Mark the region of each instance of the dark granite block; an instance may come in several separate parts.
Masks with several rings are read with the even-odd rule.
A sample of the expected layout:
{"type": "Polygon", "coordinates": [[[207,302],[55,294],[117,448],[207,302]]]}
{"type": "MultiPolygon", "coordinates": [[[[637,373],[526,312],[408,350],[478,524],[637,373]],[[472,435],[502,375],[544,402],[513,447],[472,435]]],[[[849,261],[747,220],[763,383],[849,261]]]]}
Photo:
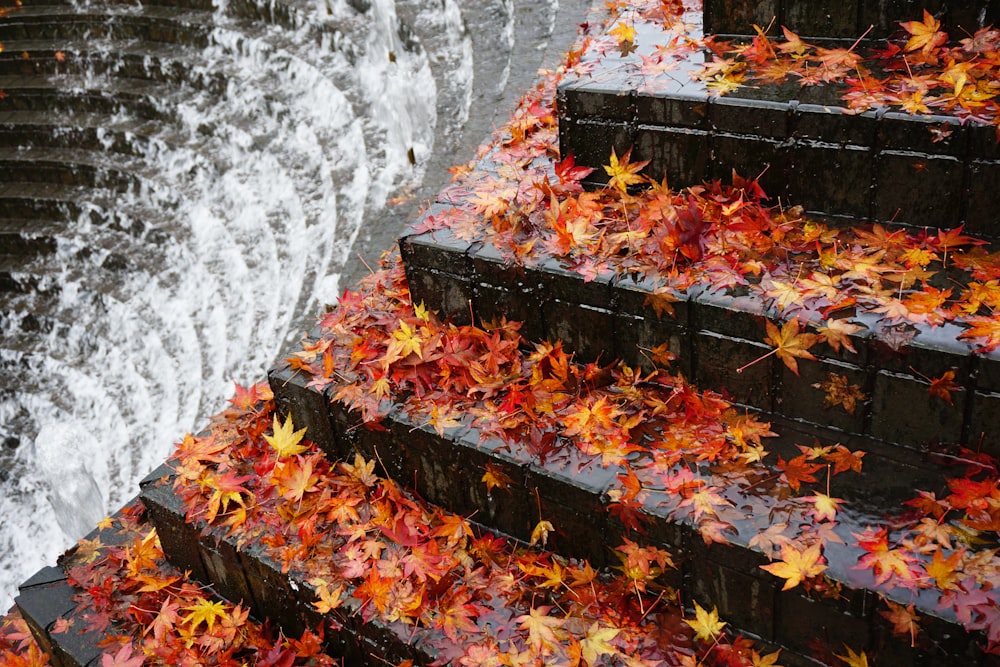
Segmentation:
{"type": "Polygon", "coordinates": [[[636,95],[625,86],[617,85],[622,81],[604,76],[601,81],[590,79],[580,79],[563,83],[558,89],[558,103],[561,114],[575,120],[595,119],[601,121],[611,121],[632,122],[636,116],[636,95]]]}
{"type": "Polygon", "coordinates": [[[720,616],[736,627],[768,640],[774,638],[775,597],[778,587],[772,577],[770,581],[722,565],[708,558],[693,558],[687,568],[692,580],[692,592],[695,598],[701,600],[704,606],[717,606],[720,616]]]}
{"type": "Polygon", "coordinates": [[[706,34],[752,34],[754,24],[766,29],[779,14],[780,6],[780,0],[705,0],[704,7],[704,25],[706,34]]]}
{"type": "Polygon", "coordinates": [[[991,392],[984,392],[976,391],[971,395],[972,411],[968,428],[968,440],[967,445],[972,451],[988,453],[992,456],[1000,458],[1000,394],[991,392]]]}
{"type": "Polygon", "coordinates": [[[763,303],[759,298],[748,296],[736,296],[707,290],[692,294],[689,306],[691,310],[691,328],[704,330],[721,335],[762,342],[767,334],[763,319],[766,313],[763,303]]]}
{"type": "Polygon", "coordinates": [[[737,403],[769,411],[772,407],[773,363],[773,356],[761,359],[773,349],[766,345],[698,330],[693,337],[693,349],[695,368],[694,381],[701,390],[711,390],[722,393],[737,403]],[[742,372],[736,371],[745,366],[742,372]]]}
{"type": "Polygon", "coordinates": [[[543,304],[543,314],[545,325],[545,339],[551,341],[561,340],[567,351],[573,352],[579,362],[601,361],[606,364],[612,361],[615,347],[614,330],[614,318],[612,312],[606,309],[583,305],[570,301],[553,299],[543,304]]]}
{"type": "Polygon", "coordinates": [[[859,434],[864,432],[867,409],[867,398],[857,398],[852,413],[843,405],[842,397],[832,394],[835,404],[827,402],[827,390],[831,388],[839,391],[838,380],[846,377],[847,386],[843,396],[852,395],[854,387],[867,397],[867,375],[861,367],[823,359],[818,361],[798,360],[798,377],[782,363],[778,367],[780,378],[775,398],[775,411],[791,418],[859,434]],[[830,373],[837,377],[831,380],[830,373]]]}
{"type": "MultiPolygon", "coordinates": [[[[469,255],[477,245],[459,239],[448,229],[437,230],[405,236],[399,240],[399,246],[405,265],[418,266],[425,269],[435,269],[459,276],[468,278],[471,274],[471,262],[469,255]]],[[[441,215],[448,207],[435,204],[424,216],[441,215]]]]}
{"type": "Polygon", "coordinates": [[[898,111],[889,111],[879,115],[878,126],[878,138],[880,150],[922,153],[931,157],[944,156],[962,157],[966,155],[968,134],[966,128],[953,117],[933,115],[919,115],[898,111]]]}
{"type": "Polygon", "coordinates": [[[981,234],[995,237],[1000,236],[1000,214],[997,210],[996,201],[997,192],[1000,187],[1000,160],[973,160],[966,167],[968,188],[964,198],[965,231],[975,234],[981,234]]]}
{"type": "Polygon", "coordinates": [[[661,345],[666,344],[669,351],[676,357],[669,365],[669,369],[690,378],[692,370],[691,338],[687,330],[674,324],[667,316],[661,320],[617,314],[614,317],[614,356],[634,368],[640,367],[648,371],[655,366],[652,357],[652,350],[661,345]]]}
{"type": "Polygon", "coordinates": [[[203,581],[207,580],[207,573],[202,561],[197,534],[185,521],[185,512],[180,499],[172,490],[172,476],[164,477],[141,484],[140,500],[146,508],[148,520],[156,527],[164,554],[174,567],[183,571],[189,571],[194,578],[203,581]]]}
{"type": "Polygon", "coordinates": [[[457,325],[466,325],[471,323],[470,307],[474,298],[473,282],[459,276],[432,269],[424,269],[415,265],[407,265],[406,270],[408,284],[413,304],[423,304],[442,319],[450,318],[457,325]]]}
{"type": "Polygon", "coordinates": [[[788,136],[788,130],[791,111],[790,106],[786,103],[750,99],[740,96],[724,96],[713,98],[709,107],[710,126],[713,131],[755,138],[767,138],[782,139],[788,136]]]}
{"type": "Polygon", "coordinates": [[[830,599],[813,599],[804,594],[799,587],[786,591],[777,591],[775,640],[791,649],[810,655],[820,646],[835,649],[839,654],[845,645],[859,652],[871,644],[870,620],[871,607],[851,611],[846,604],[830,599]]]}
{"type": "Polygon", "coordinates": [[[851,145],[842,145],[810,140],[801,140],[796,143],[791,159],[788,189],[792,203],[801,205],[807,210],[864,218],[869,215],[873,180],[873,164],[871,150],[851,145]]]}
{"type": "Polygon", "coordinates": [[[487,283],[480,283],[475,286],[473,304],[478,326],[488,328],[504,319],[521,323],[520,334],[527,340],[542,340],[545,336],[545,329],[542,317],[545,301],[542,289],[520,287],[515,285],[510,289],[499,288],[487,283]]]}
{"type": "Polygon", "coordinates": [[[50,655],[50,662],[56,667],[85,667],[99,661],[102,651],[98,644],[102,636],[98,633],[81,633],[74,628],[66,632],[54,635],[50,633],[56,621],[71,614],[77,608],[72,596],[76,591],[67,583],[65,574],[60,567],[45,567],[22,584],[15,602],[36,641],[42,650],[50,655]]]}
{"type": "Polygon", "coordinates": [[[716,133],[712,135],[713,160],[711,177],[731,184],[733,172],[745,178],[758,180],[759,184],[772,199],[790,197],[795,194],[792,201],[799,202],[802,198],[802,194],[788,190],[789,180],[787,172],[796,158],[794,154],[789,152],[787,144],[779,140],[721,133],[716,133]]]}
{"type": "Polygon", "coordinates": [[[665,177],[671,186],[680,187],[702,183],[710,176],[712,167],[711,154],[712,135],[704,130],[681,128],[662,128],[644,125],[638,128],[636,143],[636,157],[652,162],[645,172],[651,177],[660,180],[665,177]]]}
{"type": "Polygon", "coordinates": [[[951,156],[931,157],[925,154],[908,152],[882,151],[875,161],[875,215],[877,219],[908,223],[917,226],[932,226],[948,230],[961,224],[963,165],[959,159],[951,156]]]}
{"type": "Polygon", "coordinates": [[[857,24],[858,3],[865,0],[839,0],[835,2],[818,2],[814,0],[782,0],[781,24],[802,35],[850,38],[861,36],[857,24]]]}
{"type": "Polygon", "coordinates": [[[841,107],[818,104],[800,103],[795,105],[790,122],[792,129],[790,136],[797,139],[811,139],[830,144],[848,144],[859,147],[873,146],[876,140],[878,124],[874,113],[851,114],[845,113],[841,107]]]}
{"type": "Polygon", "coordinates": [[[636,108],[637,122],[652,127],[668,128],[666,127],[709,130],[709,102],[703,87],[692,82],[688,83],[681,79],[682,84],[671,80],[669,88],[661,92],[658,86],[656,91],[640,95],[636,98],[636,108]]]}
{"type": "Polygon", "coordinates": [[[609,164],[612,151],[621,158],[636,143],[632,123],[593,121],[580,121],[568,120],[564,122],[560,119],[559,135],[560,139],[559,151],[562,156],[574,155],[576,164],[593,167],[595,170],[585,181],[592,186],[600,186],[606,184],[609,178],[602,166],[609,164]]]}
{"type": "Polygon", "coordinates": [[[928,391],[928,383],[912,375],[879,371],[876,376],[872,393],[871,436],[910,446],[919,447],[935,443],[960,443],[962,438],[963,412],[966,390],[952,391],[953,406],[940,398],[931,396],[928,391]]]}
{"type": "Polygon", "coordinates": [[[243,568],[235,540],[220,539],[215,534],[203,535],[200,541],[200,551],[208,581],[219,594],[231,602],[252,605],[253,599],[243,568]]]}

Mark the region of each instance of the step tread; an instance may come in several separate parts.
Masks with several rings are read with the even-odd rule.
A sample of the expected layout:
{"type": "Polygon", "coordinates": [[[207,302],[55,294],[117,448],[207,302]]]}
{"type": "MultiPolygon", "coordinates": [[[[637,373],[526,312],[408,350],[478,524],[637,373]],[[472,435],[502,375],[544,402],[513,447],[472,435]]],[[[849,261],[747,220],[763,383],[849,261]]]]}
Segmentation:
{"type": "MultiPolygon", "coordinates": [[[[609,18],[581,57],[581,65],[561,82],[559,140],[563,154],[576,154],[577,162],[596,169],[586,182],[596,188],[609,181],[603,168],[614,146],[620,155],[634,146],[634,160],[651,160],[646,171],[657,180],[667,177],[671,184],[687,186],[714,180],[730,181],[734,170],[746,178],[756,178],[774,201],[802,205],[807,210],[853,220],[876,220],[942,229],[964,225],[995,240],[1000,238],[1000,226],[990,203],[993,194],[987,184],[1000,178],[1000,148],[996,141],[996,126],[985,121],[997,114],[984,109],[982,122],[966,112],[933,109],[930,113],[911,115],[883,100],[870,102],[869,108],[848,108],[839,82],[800,86],[797,78],[776,85],[747,79],[747,85],[721,93],[689,78],[706,60],[702,49],[690,48],[685,38],[701,39],[700,17],[689,11],[690,34],[656,20],[636,20],[643,38],[635,53],[623,58],[607,45],[615,40],[609,18]],[[675,50],[657,51],[657,44],[678,44],[675,50]],[[663,70],[650,73],[645,68],[662,63],[663,70]],[[838,179],[827,178],[829,168],[838,170],[838,179]]],[[[868,76],[873,82],[882,76],[877,70],[868,76]]]]}

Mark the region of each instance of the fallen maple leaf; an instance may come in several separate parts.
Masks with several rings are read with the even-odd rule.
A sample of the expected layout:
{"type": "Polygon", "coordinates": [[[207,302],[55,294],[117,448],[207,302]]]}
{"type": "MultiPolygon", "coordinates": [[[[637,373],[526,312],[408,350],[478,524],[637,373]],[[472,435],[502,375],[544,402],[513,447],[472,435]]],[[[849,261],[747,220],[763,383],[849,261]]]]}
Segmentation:
{"type": "Polygon", "coordinates": [[[775,347],[773,353],[777,355],[794,374],[798,375],[797,359],[804,359],[815,360],[814,356],[807,350],[818,341],[819,335],[808,333],[801,333],[799,324],[797,319],[793,318],[784,323],[780,331],[770,320],[765,321],[767,335],[764,341],[775,347]]]}
{"type": "Polygon", "coordinates": [[[785,580],[782,590],[788,590],[798,585],[804,580],[817,576],[827,569],[819,543],[815,543],[801,550],[792,543],[781,544],[781,560],[772,564],[760,566],[764,570],[785,580]]]}
{"type": "Polygon", "coordinates": [[[928,391],[931,396],[939,398],[947,402],[948,404],[953,405],[952,392],[961,388],[959,384],[954,381],[955,377],[955,370],[948,370],[939,377],[931,379],[928,391]]]}
{"type": "Polygon", "coordinates": [[[291,414],[289,414],[282,425],[276,413],[273,419],[273,435],[263,435],[266,441],[276,451],[279,458],[295,455],[306,451],[307,446],[299,444],[306,431],[306,427],[295,432],[291,414]]]}
{"type": "Polygon", "coordinates": [[[608,187],[617,189],[623,194],[627,192],[627,187],[644,181],[644,177],[637,175],[649,162],[648,160],[634,163],[630,162],[631,148],[619,159],[613,147],[609,165],[605,165],[604,169],[610,177],[608,187]]]}
{"type": "Polygon", "coordinates": [[[924,8],[922,21],[908,21],[900,23],[901,27],[908,32],[911,36],[904,47],[905,51],[910,52],[919,50],[926,54],[930,52],[947,41],[947,34],[940,31],[941,23],[924,8]]]}
{"type": "Polygon", "coordinates": [[[719,620],[717,607],[713,607],[712,611],[708,612],[695,601],[695,620],[684,619],[685,623],[695,630],[696,637],[704,641],[714,641],[716,637],[728,623],[719,620]]]}
{"type": "Polygon", "coordinates": [[[857,654],[849,647],[845,646],[848,652],[846,657],[835,653],[836,657],[845,662],[850,667],[870,667],[864,650],[857,654]]]}
{"type": "Polygon", "coordinates": [[[113,656],[108,653],[103,654],[101,660],[102,667],[141,667],[144,663],[144,655],[140,653],[139,655],[133,657],[133,648],[131,642],[121,646],[117,653],[113,656]]]}
{"type": "Polygon", "coordinates": [[[905,606],[886,600],[889,609],[878,612],[893,624],[893,633],[899,636],[909,636],[911,648],[915,646],[915,638],[919,630],[918,622],[921,618],[915,613],[913,602],[905,606]]]}

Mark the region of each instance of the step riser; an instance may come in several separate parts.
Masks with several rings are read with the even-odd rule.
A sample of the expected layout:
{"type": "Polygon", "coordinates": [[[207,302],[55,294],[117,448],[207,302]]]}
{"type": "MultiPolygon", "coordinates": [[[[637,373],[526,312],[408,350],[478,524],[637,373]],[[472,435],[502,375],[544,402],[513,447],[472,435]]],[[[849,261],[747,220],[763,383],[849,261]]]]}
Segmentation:
{"type": "Polygon", "coordinates": [[[215,95],[224,94],[227,83],[226,78],[216,73],[197,73],[191,71],[191,62],[173,61],[130,54],[104,53],[90,54],[67,54],[60,58],[50,53],[32,53],[30,58],[12,57],[0,59],[0,76],[16,75],[24,77],[77,76],[81,77],[108,76],[124,79],[144,80],[181,85],[215,95]]]}

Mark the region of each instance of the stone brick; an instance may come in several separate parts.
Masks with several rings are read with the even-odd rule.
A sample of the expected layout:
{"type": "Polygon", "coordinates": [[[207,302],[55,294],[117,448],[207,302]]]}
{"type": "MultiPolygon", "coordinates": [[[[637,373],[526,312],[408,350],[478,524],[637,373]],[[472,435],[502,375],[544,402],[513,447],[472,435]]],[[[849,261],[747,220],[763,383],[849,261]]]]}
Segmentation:
{"type": "Polygon", "coordinates": [[[606,363],[611,361],[615,346],[614,333],[614,320],[611,311],[601,308],[579,304],[575,302],[553,299],[543,304],[543,315],[545,323],[545,339],[553,341],[558,340],[562,341],[567,351],[575,353],[577,360],[583,362],[602,360],[606,363]]]}
{"type": "Polygon", "coordinates": [[[422,303],[442,319],[450,318],[456,325],[466,325],[471,323],[469,311],[474,299],[474,287],[472,282],[462,277],[437,270],[408,266],[406,271],[408,285],[413,303],[418,304],[422,303]]]}
{"type": "Polygon", "coordinates": [[[963,410],[967,392],[963,390],[952,392],[953,405],[929,394],[927,382],[911,375],[879,371],[876,375],[872,393],[871,436],[914,447],[921,447],[937,443],[958,443],[962,440],[963,410]]]}
{"type": "Polygon", "coordinates": [[[641,125],[638,129],[636,139],[636,156],[651,162],[644,172],[651,177],[659,180],[665,177],[671,185],[678,187],[698,184],[710,177],[712,164],[711,157],[712,135],[708,131],[699,129],[660,127],[641,125]]]}
{"type": "Polygon", "coordinates": [[[752,26],[755,24],[766,28],[775,17],[779,16],[780,0],[706,0],[704,4],[704,18],[705,32],[709,34],[752,34],[752,26]]]}
{"type": "Polygon", "coordinates": [[[67,583],[65,572],[59,567],[48,566],[43,568],[21,585],[15,603],[41,649],[49,655],[51,664],[55,667],[86,667],[98,659],[103,651],[97,644],[102,637],[101,633],[92,632],[82,633],[74,630],[56,635],[50,633],[55,622],[61,618],[70,617],[77,606],[72,596],[77,592],[67,583]]]}
{"type": "Polygon", "coordinates": [[[835,2],[817,2],[813,0],[782,0],[782,13],[780,19],[781,25],[787,26],[794,31],[803,36],[854,38],[859,36],[857,21],[858,4],[865,0],[839,0],[835,2]]]}
{"type": "Polygon", "coordinates": [[[788,189],[793,203],[802,205],[806,210],[863,218],[869,216],[873,178],[873,168],[872,151],[868,148],[809,140],[801,140],[796,142],[792,155],[788,189]],[[836,173],[838,178],[829,178],[830,173],[836,173]]]}
{"type": "Polygon", "coordinates": [[[933,157],[920,153],[897,151],[884,151],[879,154],[875,164],[875,217],[880,220],[892,220],[920,226],[929,226],[948,229],[959,226],[963,189],[962,191],[963,166],[958,158],[947,156],[933,157]]]}
{"type": "Polygon", "coordinates": [[[773,368],[774,356],[763,359],[740,372],[736,370],[770,353],[771,348],[766,345],[700,330],[693,336],[693,351],[695,363],[694,381],[701,390],[709,389],[729,396],[734,402],[770,411],[772,406],[774,372],[773,368]]]}
{"type": "Polygon", "coordinates": [[[975,391],[971,396],[972,410],[968,431],[968,437],[967,446],[974,451],[981,451],[995,457],[1000,458],[1000,393],[975,391]]]}
{"type": "Polygon", "coordinates": [[[774,603],[777,587],[773,581],[768,581],[722,565],[709,559],[691,559],[689,569],[692,580],[692,594],[705,605],[718,606],[719,616],[742,630],[747,631],[765,639],[772,639],[774,635],[774,603]]]}
{"type": "Polygon", "coordinates": [[[305,438],[315,444],[326,453],[333,455],[338,451],[333,426],[330,420],[329,402],[323,393],[307,386],[311,378],[305,374],[291,369],[287,363],[282,363],[268,370],[268,381],[273,394],[278,412],[284,420],[290,415],[296,429],[306,428],[305,438]]]}
{"type": "Polygon", "coordinates": [[[149,521],[156,526],[158,535],[163,551],[170,561],[177,569],[190,572],[193,577],[201,581],[207,580],[207,573],[202,561],[197,537],[186,523],[184,507],[179,498],[171,488],[175,475],[162,466],[140,484],[140,499],[145,507],[149,521]]]}
{"type": "Polygon", "coordinates": [[[964,196],[966,232],[988,235],[994,237],[1000,236],[1000,225],[997,220],[996,209],[996,203],[997,184],[1000,184],[1000,160],[973,160],[966,167],[968,174],[966,178],[968,189],[964,196]]]}
{"type": "Polygon", "coordinates": [[[775,392],[775,411],[790,418],[804,420],[808,422],[859,434],[864,432],[869,394],[868,379],[864,369],[832,360],[822,359],[815,361],[800,359],[798,363],[799,374],[795,375],[784,363],[777,364],[780,379],[775,392]],[[826,391],[813,385],[829,382],[828,374],[846,378],[848,386],[856,386],[867,397],[857,401],[853,414],[848,412],[842,405],[826,405],[826,391]]]}
{"type": "Polygon", "coordinates": [[[842,650],[843,646],[850,646],[856,651],[869,646],[871,641],[870,620],[870,609],[853,611],[830,599],[816,600],[805,595],[799,587],[786,591],[778,591],[776,595],[775,640],[793,650],[809,655],[815,652],[817,643],[822,646],[842,650]]]}

